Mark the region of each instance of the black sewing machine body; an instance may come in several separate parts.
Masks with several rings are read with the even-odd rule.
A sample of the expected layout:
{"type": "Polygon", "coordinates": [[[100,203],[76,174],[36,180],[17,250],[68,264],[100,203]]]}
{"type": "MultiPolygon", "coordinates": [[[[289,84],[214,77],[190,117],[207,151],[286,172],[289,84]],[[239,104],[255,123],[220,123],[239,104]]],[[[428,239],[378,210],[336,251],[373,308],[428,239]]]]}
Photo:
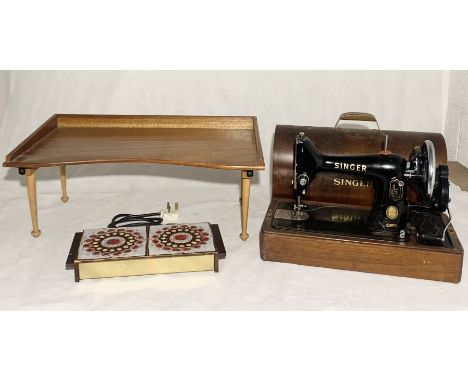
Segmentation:
{"type": "Polygon", "coordinates": [[[454,282],[460,282],[463,259],[463,249],[450,222],[449,205],[449,189],[445,142],[441,134],[416,132],[340,129],[300,126],[276,126],[273,150],[272,198],[260,234],[260,252],[263,260],[436,280],[454,282]],[[384,145],[386,135],[390,145],[384,145]]]}
{"type": "Polygon", "coordinates": [[[333,156],[320,153],[308,137],[302,132],[296,136],[294,151],[294,177],[293,181],[296,204],[291,206],[291,220],[296,221],[304,221],[312,219],[313,223],[308,224],[311,230],[321,221],[321,226],[331,227],[327,231],[333,231],[333,226],[339,232],[357,232],[399,240],[405,240],[411,232],[411,223],[419,240],[427,244],[444,245],[446,227],[437,211],[444,212],[448,207],[448,167],[444,166],[435,167],[435,155],[433,143],[427,139],[420,147],[415,147],[409,159],[397,154],[390,153],[386,147],[381,153],[365,155],[347,155],[333,156]],[[351,211],[349,207],[344,207],[347,211],[344,215],[357,217],[350,220],[343,231],[343,224],[337,225],[332,223],[338,207],[330,208],[302,204],[301,199],[314,176],[320,171],[325,171],[348,174],[358,174],[372,179],[375,185],[375,196],[372,208],[364,218],[362,210],[351,211]],[[421,203],[417,205],[408,206],[406,195],[408,182],[416,183],[419,190],[421,203]],[[324,210],[332,211],[331,220],[323,220],[324,210]],[[315,212],[318,207],[321,211],[319,215],[323,219],[318,219],[315,212]]]}
{"type": "Polygon", "coordinates": [[[348,206],[328,204],[317,204],[309,203],[303,204],[301,214],[297,214],[294,202],[280,201],[275,209],[271,223],[271,227],[278,230],[284,230],[332,235],[343,237],[389,242],[408,243],[413,235],[418,244],[449,248],[453,245],[449,236],[443,234],[447,224],[442,214],[432,211],[412,210],[411,219],[407,221],[402,219],[404,223],[402,230],[405,233],[399,232],[392,235],[375,234],[368,224],[369,218],[372,214],[370,209],[359,206],[348,206]]]}

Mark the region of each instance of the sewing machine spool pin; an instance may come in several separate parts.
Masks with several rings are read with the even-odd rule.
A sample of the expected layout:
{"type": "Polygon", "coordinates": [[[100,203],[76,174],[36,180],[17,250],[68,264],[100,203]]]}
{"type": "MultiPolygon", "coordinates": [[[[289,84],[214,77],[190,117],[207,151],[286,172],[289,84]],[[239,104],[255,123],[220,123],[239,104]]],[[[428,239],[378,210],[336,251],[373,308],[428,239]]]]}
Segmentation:
{"type": "Polygon", "coordinates": [[[407,217],[410,212],[406,196],[406,192],[408,183],[405,178],[411,179],[418,184],[423,201],[422,208],[434,207],[442,213],[448,208],[448,169],[444,166],[436,167],[434,144],[429,140],[425,140],[422,145],[415,148],[409,160],[388,150],[388,135],[385,133],[385,141],[384,150],[376,155],[328,155],[321,153],[304,133],[300,132],[296,137],[294,157],[294,176],[293,185],[295,197],[294,212],[299,214],[303,206],[301,200],[305,194],[307,187],[317,172],[326,171],[371,177],[376,183],[376,193],[373,206],[367,220],[368,227],[374,235],[391,237],[395,240],[404,240],[406,236],[404,229],[407,217]],[[439,188],[435,193],[436,182],[439,188]]]}
{"type": "Polygon", "coordinates": [[[443,136],[437,133],[406,131],[378,131],[378,125],[372,130],[366,130],[359,126],[346,128],[338,126],[339,120],[364,121],[374,122],[375,116],[363,113],[346,113],[339,118],[336,127],[278,125],[274,133],[272,198],[260,232],[260,252],[263,260],[312,266],[452,282],[456,283],[460,281],[463,262],[463,248],[444,209],[448,206],[448,172],[446,164],[446,146],[443,136]],[[376,202],[376,194],[384,195],[390,203],[389,215],[394,216],[396,210],[401,218],[400,230],[393,228],[390,237],[377,236],[368,224],[370,212],[376,202]],[[395,202],[389,198],[389,190],[383,191],[381,179],[375,178],[379,173],[391,181],[390,173],[380,172],[369,174],[372,164],[365,171],[356,171],[356,164],[363,170],[361,157],[371,156],[382,166],[393,161],[395,156],[390,151],[402,155],[398,175],[393,184],[392,196],[404,195],[404,199],[395,202]],[[437,168],[429,164],[422,148],[424,140],[433,141],[437,156],[437,168]],[[432,196],[428,196],[431,186],[427,180],[428,166],[435,170],[435,181],[432,196]],[[305,171],[311,181],[305,190],[298,181],[298,177],[305,171]],[[307,137],[320,150],[310,155],[307,137]],[[297,206],[301,214],[309,217],[304,220],[297,220],[297,206]],[[405,206],[404,210],[395,209],[399,202],[405,206]],[[345,162],[346,157],[353,157],[354,161],[345,162]],[[388,134],[386,146],[384,133],[388,134]],[[338,162],[336,172],[334,162],[338,162]],[[328,164],[323,159],[331,160],[328,164]]]}

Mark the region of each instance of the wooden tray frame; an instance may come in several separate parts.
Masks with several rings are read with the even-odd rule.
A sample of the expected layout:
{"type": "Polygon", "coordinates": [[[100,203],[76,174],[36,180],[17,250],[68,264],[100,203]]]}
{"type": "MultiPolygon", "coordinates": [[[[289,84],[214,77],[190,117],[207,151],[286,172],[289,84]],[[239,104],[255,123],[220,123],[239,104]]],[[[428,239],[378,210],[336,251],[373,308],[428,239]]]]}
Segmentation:
{"type": "Polygon", "coordinates": [[[33,229],[31,233],[35,238],[41,234],[38,222],[36,187],[36,171],[41,167],[59,166],[62,193],[61,200],[66,203],[69,199],[66,184],[66,166],[72,165],[108,163],[147,163],[179,165],[241,171],[241,240],[248,239],[247,226],[251,179],[254,172],[265,168],[256,117],[250,116],[172,116],[150,115],[99,115],[55,114],[6,156],[3,167],[17,167],[21,175],[26,175],[29,202],[33,229]]]}

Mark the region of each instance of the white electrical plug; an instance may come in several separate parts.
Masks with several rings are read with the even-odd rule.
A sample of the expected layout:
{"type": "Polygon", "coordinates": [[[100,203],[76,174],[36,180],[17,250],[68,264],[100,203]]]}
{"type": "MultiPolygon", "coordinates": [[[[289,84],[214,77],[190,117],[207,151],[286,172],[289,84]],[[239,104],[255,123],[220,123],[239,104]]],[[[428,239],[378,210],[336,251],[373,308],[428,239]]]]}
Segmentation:
{"type": "Polygon", "coordinates": [[[163,219],[163,223],[170,223],[175,222],[178,220],[179,216],[179,203],[175,201],[175,205],[172,209],[171,206],[169,202],[167,202],[167,208],[161,210],[161,216],[163,219]]]}

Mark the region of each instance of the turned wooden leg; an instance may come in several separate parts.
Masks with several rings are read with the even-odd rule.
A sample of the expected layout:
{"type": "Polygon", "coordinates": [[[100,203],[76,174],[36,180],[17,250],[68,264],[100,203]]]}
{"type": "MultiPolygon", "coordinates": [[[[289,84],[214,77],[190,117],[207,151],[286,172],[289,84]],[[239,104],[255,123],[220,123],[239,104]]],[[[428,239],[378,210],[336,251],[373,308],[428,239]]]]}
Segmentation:
{"type": "Polygon", "coordinates": [[[41,233],[38,227],[37,199],[36,198],[36,180],[35,169],[26,169],[25,172],[26,177],[28,194],[32,224],[33,229],[31,233],[33,237],[37,238],[41,233]]]}
{"type": "Polygon", "coordinates": [[[241,225],[242,231],[240,235],[240,238],[245,241],[249,236],[247,232],[248,213],[250,192],[251,178],[253,175],[253,171],[242,171],[241,188],[241,225]]]}
{"type": "Polygon", "coordinates": [[[67,197],[66,180],[66,169],[65,165],[60,165],[60,175],[61,189],[62,193],[61,200],[63,203],[66,203],[69,199],[68,195],[67,197]]]}

